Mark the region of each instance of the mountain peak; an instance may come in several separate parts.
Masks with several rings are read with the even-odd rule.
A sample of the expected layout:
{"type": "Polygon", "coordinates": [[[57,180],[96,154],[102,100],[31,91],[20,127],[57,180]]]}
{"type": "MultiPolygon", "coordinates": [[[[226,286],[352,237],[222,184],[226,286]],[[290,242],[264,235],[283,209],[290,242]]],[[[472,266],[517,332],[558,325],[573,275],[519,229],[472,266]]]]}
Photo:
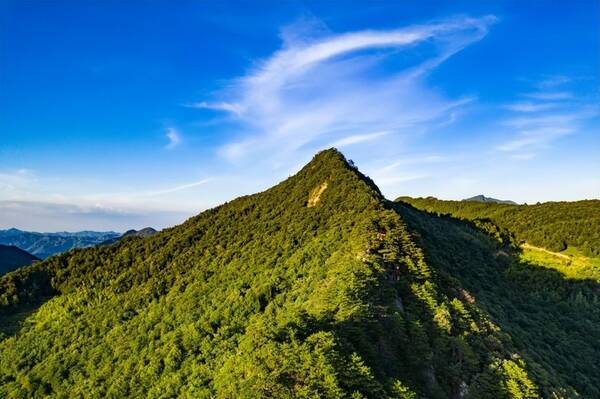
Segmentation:
{"type": "Polygon", "coordinates": [[[465,201],[479,202],[492,203],[505,204],[516,205],[517,203],[513,201],[509,200],[501,200],[489,197],[487,197],[482,194],[475,196],[462,200],[465,201]]]}
{"type": "Polygon", "coordinates": [[[329,149],[323,150],[315,154],[310,162],[306,164],[304,168],[309,168],[313,169],[318,167],[321,168],[332,168],[330,169],[346,168],[350,167],[350,164],[343,154],[335,148],[331,148],[329,149]]]}
{"type": "Polygon", "coordinates": [[[305,165],[298,174],[294,176],[300,178],[307,177],[307,175],[314,177],[321,177],[324,179],[318,184],[311,188],[311,191],[315,190],[319,192],[319,187],[324,191],[328,186],[327,180],[332,180],[343,176],[354,177],[365,183],[369,189],[373,190],[375,195],[380,199],[383,199],[381,192],[372,179],[360,172],[352,160],[347,159],[340,151],[335,148],[330,148],[317,153],[310,162],[305,165]]]}
{"type": "Polygon", "coordinates": [[[125,232],[120,238],[127,237],[127,236],[144,237],[148,237],[153,235],[157,233],[157,232],[158,231],[151,227],[145,227],[145,228],[138,230],[132,229],[125,232]]]}

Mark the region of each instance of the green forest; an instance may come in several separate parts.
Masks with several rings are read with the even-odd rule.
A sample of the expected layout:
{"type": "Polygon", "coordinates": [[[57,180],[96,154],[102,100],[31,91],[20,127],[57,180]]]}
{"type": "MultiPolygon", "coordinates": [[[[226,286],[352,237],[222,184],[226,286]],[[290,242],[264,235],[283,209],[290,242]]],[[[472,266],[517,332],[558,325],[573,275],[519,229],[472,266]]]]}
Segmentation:
{"type": "Polygon", "coordinates": [[[433,197],[421,198],[401,197],[396,200],[408,203],[419,209],[441,215],[450,215],[457,218],[475,221],[489,221],[513,233],[517,240],[546,248],[553,251],[561,251],[573,246],[587,256],[595,257],[600,256],[600,200],[586,200],[570,202],[549,202],[532,205],[515,205],[466,201],[451,201],[439,200],[433,197]]]}
{"type": "MultiPolygon", "coordinates": [[[[369,178],[363,175],[335,149],[318,153],[300,172],[267,191],[237,199],[199,214],[182,224],[148,237],[126,237],[111,245],[70,251],[0,277],[0,397],[11,398],[143,398],[490,398],[600,398],[600,348],[600,285],[587,263],[567,277],[562,262],[546,267],[523,255],[518,240],[544,245],[486,215],[456,218],[423,211],[405,202],[388,202],[369,178]]],[[[573,225],[592,225],[582,204],[562,219],[565,243],[587,253],[597,251],[597,236],[576,235],[573,225]]],[[[540,227],[542,223],[532,213],[527,222],[540,227]]]]}

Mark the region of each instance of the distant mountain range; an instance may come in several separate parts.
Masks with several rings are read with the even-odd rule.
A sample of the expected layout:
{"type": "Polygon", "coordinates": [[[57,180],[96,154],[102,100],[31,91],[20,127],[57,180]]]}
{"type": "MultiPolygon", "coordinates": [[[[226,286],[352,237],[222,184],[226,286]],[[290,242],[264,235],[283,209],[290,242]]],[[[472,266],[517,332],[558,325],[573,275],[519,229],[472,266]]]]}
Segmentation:
{"type": "Polygon", "coordinates": [[[24,266],[28,265],[40,259],[25,251],[15,246],[0,245],[0,275],[9,272],[18,268],[24,266]]]}
{"type": "Polygon", "coordinates": [[[463,200],[463,201],[480,202],[491,203],[504,204],[517,205],[517,203],[513,201],[509,200],[501,200],[489,197],[487,197],[483,195],[476,195],[478,196],[471,197],[463,200]]]}
{"type": "Polygon", "coordinates": [[[0,244],[11,245],[18,247],[41,259],[75,248],[83,248],[97,245],[114,238],[119,238],[121,234],[113,231],[105,232],[86,231],[76,232],[66,232],[44,233],[23,231],[15,228],[5,230],[0,230],[0,244]]]}

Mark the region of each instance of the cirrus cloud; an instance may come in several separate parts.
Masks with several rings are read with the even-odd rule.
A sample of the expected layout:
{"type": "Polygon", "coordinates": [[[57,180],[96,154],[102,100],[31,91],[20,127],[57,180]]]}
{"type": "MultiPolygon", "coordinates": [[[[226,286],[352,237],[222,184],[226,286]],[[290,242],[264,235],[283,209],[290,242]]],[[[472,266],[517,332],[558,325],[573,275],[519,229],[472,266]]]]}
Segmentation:
{"type": "Polygon", "coordinates": [[[211,99],[194,103],[193,107],[228,113],[240,134],[222,145],[218,153],[232,161],[259,159],[267,155],[283,158],[300,149],[311,146],[310,151],[327,144],[348,145],[360,142],[374,141],[384,137],[388,140],[412,134],[432,122],[439,124],[450,119],[455,110],[473,100],[467,97],[449,99],[430,87],[426,81],[427,73],[467,46],[483,38],[496,19],[492,16],[478,18],[459,17],[439,22],[383,31],[367,30],[307,39],[291,34],[287,29],[283,47],[261,62],[247,74],[231,81],[211,99]],[[401,64],[403,58],[411,58],[411,62],[401,64]]]}
{"type": "Polygon", "coordinates": [[[181,143],[181,138],[180,134],[177,129],[170,127],[172,128],[167,128],[166,131],[165,135],[169,142],[166,146],[165,148],[169,149],[173,149],[181,143]]]}

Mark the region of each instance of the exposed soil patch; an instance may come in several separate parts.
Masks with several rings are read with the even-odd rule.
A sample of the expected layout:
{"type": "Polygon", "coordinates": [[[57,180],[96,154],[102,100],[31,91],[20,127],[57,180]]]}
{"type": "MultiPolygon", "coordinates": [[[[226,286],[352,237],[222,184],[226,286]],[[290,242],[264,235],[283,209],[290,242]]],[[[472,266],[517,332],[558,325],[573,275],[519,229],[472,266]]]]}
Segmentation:
{"type": "Polygon", "coordinates": [[[314,207],[318,202],[322,193],[326,190],[328,186],[327,182],[323,182],[321,185],[316,188],[310,193],[307,206],[310,207],[314,207]]]}

